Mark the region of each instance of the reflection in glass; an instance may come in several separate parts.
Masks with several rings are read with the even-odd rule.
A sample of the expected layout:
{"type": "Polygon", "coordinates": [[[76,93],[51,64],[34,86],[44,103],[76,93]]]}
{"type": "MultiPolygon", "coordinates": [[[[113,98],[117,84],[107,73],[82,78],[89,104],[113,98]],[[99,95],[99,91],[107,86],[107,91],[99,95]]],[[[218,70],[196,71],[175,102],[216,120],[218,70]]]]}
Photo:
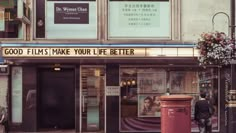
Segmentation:
{"type": "Polygon", "coordinates": [[[82,67],[82,73],[81,77],[82,81],[82,85],[81,94],[82,94],[81,99],[81,108],[82,114],[81,119],[82,123],[82,132],[102,131],[104,130],[104,86],[105,88],[104,79],[104,68],[102,68],[82,67]]]}
{"type": "Polygon", "coordinates": [[[135,132],[141,131],[148,132],[156,132],[160,131],[161,124],[160,123],[160,117],[161,117],[159,104],[158,97],[162,95],[166,95],[167,92],[171,94],[182,94],[189,95],[193,97],[191,104],[192,131],[198,131],[198,127],[193,119],[194,109],[195,104],[199,97],[199,93],[202,89],[207,92],[207,98],[214,106],[215,110],[216,110],[212,120],[213,126],[213,131],[219,130],[219,122],[218,124],[219,115],[218,110],[219,112],[218,85],[218,68],[209,68],[205,69],[199,68],[170,68],[166,67],[166,68],[151,67],[146,68],[142,67],[121,67],[120,70],[121,91],[120,98],[120,131],[135,132]],[[135,79],[136,84],[129,84],[126,82],[131,80],[130,79],[135,79]],[[162,88],[160,89],[154,89],[156,88],[162,88]]]}

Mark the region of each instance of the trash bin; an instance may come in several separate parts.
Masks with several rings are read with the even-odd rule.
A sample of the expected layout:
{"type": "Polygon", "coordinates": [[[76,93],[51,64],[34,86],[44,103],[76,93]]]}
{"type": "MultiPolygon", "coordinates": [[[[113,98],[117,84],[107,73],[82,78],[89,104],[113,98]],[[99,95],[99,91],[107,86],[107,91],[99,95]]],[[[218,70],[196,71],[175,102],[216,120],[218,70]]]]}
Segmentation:
{"type": "Polygon", "coordinates": [[[191,96],[183,95],[166,95],[160,97],[161,105],[161,133],[191,133],[191,102],[192,98],[191,96]]]}

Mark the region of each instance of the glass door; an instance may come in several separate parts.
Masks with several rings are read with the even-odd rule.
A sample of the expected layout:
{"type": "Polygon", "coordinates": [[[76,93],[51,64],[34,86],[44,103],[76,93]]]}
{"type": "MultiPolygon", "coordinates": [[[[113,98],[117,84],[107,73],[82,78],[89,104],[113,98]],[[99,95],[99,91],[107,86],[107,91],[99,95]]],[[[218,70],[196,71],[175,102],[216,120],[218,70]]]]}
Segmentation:
{"type": "Polygon", "coordinates": [[[81,90],[81,98],[81,116],[81,127],[81,132],[103,132],[104,130],[104,109],[105,105],[104,103],[105,95],[104,97],[105,77],[105,69],[104,67],[96,66],[82,66],[81,69],[81,90]]]}

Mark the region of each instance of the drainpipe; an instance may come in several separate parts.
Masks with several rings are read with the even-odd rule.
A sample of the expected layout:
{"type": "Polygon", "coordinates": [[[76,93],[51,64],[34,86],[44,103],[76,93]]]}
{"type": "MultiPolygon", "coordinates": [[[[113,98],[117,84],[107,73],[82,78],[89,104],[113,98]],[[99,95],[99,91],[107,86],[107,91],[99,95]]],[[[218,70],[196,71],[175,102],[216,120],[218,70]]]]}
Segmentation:
{"type": "Polygon", "coordinates": [[[234,40],[235,36],[235,0],[231,0],[231,4],[230,2],[231,8],[230,6],[231,11],[230,15],[231,21],[231,27],[230,25],[231,29],[231,36],[234,40]]]}
{"type": "MultiPolygon", "coordinates": [[[[229,89],[227,98],[228,100],[228,112],[227,129],[227,133],[235,133],[236,129],[236,97],[236,65],[235,63],[232,63],[231,66],[231,88],[229,89]]],[[[235,0],[231,0],[230,6],[231,12],[230,14],[231,22],[230,26],[231,36],[232,39],[235,40],[235,0]]]]}

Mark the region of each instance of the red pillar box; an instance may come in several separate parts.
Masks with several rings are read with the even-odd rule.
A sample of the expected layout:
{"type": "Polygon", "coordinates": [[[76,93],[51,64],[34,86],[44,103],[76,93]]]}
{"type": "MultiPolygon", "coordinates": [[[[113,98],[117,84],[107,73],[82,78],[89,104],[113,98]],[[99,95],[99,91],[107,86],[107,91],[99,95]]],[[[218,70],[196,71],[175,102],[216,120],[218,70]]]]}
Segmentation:
{"type": "Polygon", "coordinates": [[[191,133],[191,102],[192,98],[191,96],[183,95],[166,95],[160,97],[161,103],[161,133],[191,133]]]}

